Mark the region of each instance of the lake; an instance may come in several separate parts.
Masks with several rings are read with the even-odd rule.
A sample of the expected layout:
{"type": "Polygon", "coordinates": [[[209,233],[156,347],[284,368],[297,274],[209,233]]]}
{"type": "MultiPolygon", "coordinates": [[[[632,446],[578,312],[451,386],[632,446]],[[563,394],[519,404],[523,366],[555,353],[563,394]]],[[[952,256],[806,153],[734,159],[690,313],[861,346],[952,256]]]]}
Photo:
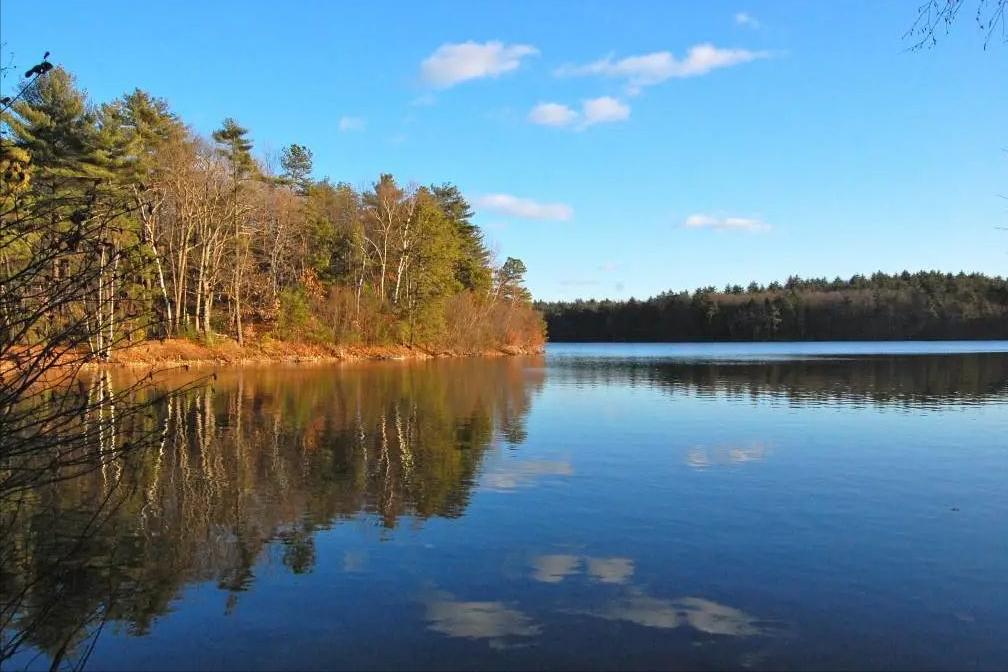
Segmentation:
{"type": "Polygon", "coordinates": [[[648,344],[550,344],[545,356],[224,370],[159,405],[148,424],[157,441],[122,464],[44,490],[2,544],[23,549],[24,564],[4,568],[4,593],[22,595],[4,640],[25,639],[4,670],[86,662],[86,669],[466,669],[543,668],[1006,669],[1008,659],[1008,342],[956,343],[648,344]],[[98,502],[113,502],[95,524],[98,502]]]}

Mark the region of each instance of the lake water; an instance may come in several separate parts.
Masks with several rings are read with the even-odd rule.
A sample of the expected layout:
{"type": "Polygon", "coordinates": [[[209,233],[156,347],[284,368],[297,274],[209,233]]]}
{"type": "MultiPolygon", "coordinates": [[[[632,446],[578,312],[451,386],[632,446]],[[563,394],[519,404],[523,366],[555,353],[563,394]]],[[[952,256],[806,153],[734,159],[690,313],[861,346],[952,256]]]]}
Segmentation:
{"type": "Polygon", "coordinates": [[[36,626],[4,669],[47,668],[54,656],[95,669],[555,668],[1008,669],[1008,342],[903,344],[550,345],[544,357],[222,371],[157,409],[158,444],[118,470],[63,484],[39,496],[36,513],[4,543],[30,547],[33,562],[4,573],[8,594],[47,565],[59,578],[35,581],[18,608],[17,622],[36,626]],[[116,508],[93,527],[91,510],[114,489],[116,508]]]}

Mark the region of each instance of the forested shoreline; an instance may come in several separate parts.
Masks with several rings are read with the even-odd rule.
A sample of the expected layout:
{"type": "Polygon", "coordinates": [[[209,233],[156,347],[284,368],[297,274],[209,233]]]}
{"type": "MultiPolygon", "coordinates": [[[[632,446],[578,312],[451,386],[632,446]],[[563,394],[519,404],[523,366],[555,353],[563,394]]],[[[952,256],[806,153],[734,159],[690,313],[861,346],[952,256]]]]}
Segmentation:
{"type": "Polygon", "coordinates": [[[139,89],[110,102],[93,103],[68,71],[44,61],[30,71],[24,88],[0,104],[2,165],[0,259],[5,355],[27,348],[74,343],[94,361],[110,361],[114,349],[156,340],[189,339],[209,346],[230,340],[240,345],[281,341],[330,345],[410,347],[453,353],[537,349],[544,340],[543,324],[524,285],[525,266],[519,259],[494,260],[463,194],[455,185],[405,186],[386,173],[365,189],[313,177],[313,153],[304,145],[290,144],[275,156],[256,156],[250,131],[230,117],[209,137],[201,137],[162,100],[139,89]]]}
{"type": "Polygon", "coordinates": [[[339,347],[416,349],[420,353],[520,352],[541,348],[547,333],[553,341],[711,341],[977,339],[1008,338],[1008,281],[979,274],[923,272],[829,280],[791,277],[786,282],[666,293],[641,301],[587,300],[533,303],[524,283],[525,265],[514,257],[495,264],[465,197],[455,185],[404,186],[385,173],[366,189],[313,177],[313,154],[305,145],[289,144],[274,156],[256,156],[250,131],[229,117],[208,137],[200,137],[162,100],[138,89],[106,104],[92,103],[70,73],[43,60],[20,91],[0,105],[2,166],[0,257],[4,360],[27,348],[84,351],[91,361],[110,361],[115,348],[192,341],[210,348],[229,348],[233,358],[279,350],[257,346],[282,342],[315,345],[329,358],[339,347]]]}
{"type": "Polygon", "coordinates": [[[792,277],[782,284],[729,286],[720,291],[711,286],[691,292],[666,292],[645,300],[581,300],[569,302],[537,302],[536,307],[543,312],[551,341],[634,342],[762,341],[1008,339],[1008,279],[977,274],[931,272],[857,275],[848,280],[806,279],[792,277]]]}

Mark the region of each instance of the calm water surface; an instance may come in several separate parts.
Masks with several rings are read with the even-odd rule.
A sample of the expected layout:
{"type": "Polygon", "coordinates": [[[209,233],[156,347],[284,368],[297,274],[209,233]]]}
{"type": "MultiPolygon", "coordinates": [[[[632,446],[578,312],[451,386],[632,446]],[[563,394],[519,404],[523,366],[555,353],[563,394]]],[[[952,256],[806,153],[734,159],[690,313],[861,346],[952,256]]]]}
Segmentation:
{"type": "Polygon", "coordinates": [[[72,578],[37,587],[24,612],[50,608],[44,626],[4,669],[46,668],[62,646],[68,660],[87,652],[89,669],[546,668],[1006,669],[1008,663],[1008,342],[899,344],[551,345],[545,357],[382,364],[334,368],[226,371],[159,410],[165,441],[120,477],[132,486],[111,521],[78,545],[89,508],[109,486],[107,475],[65,485],[44,497],[49,508],[13,541],[77,553],[72,578]]]}

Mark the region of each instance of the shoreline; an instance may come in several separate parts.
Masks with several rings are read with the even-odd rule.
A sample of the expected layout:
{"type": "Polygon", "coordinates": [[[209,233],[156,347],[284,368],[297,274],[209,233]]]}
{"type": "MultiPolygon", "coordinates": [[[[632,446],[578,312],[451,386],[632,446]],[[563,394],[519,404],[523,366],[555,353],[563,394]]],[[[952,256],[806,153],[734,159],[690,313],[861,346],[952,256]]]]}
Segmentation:
{"type": "Polygon", "coordinates": [[[84,369],[123,368],[148,368],[165,366],[206,367],[232,366],[236,367],[287,364],[331,364],[355,362],[394,361],[421,361],[434,359],[460,357],[497,357],[542,354],[546,345],[504,345],[474,350],[402,345],[334,345],[272,340],[241,345],[232,339],[223,339],[211,345],[185,339],[166,339],[162,341],[150,341],[124,346],[114,351],[108,362],[90,362],[84,365],[84,369]]]}

